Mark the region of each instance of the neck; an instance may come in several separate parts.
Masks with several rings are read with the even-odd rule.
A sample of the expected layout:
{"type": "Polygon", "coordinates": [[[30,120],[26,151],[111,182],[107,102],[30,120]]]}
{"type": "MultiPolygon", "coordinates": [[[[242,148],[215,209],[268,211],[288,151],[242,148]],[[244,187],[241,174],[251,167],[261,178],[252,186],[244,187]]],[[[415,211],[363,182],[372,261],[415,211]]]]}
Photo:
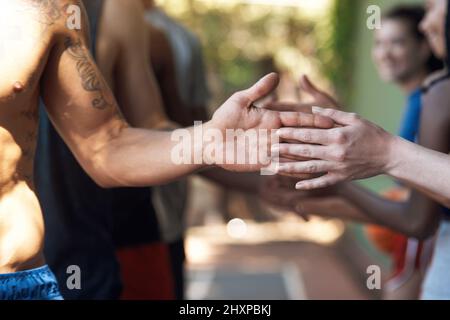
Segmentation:
{"type": "Polygon", "coordinates": [[[400,87],[402,91],[406,94],[408,94],[419,88],[424,82],[427,77],[427,73],[426,71],[422,71],[416,75],[400,83],[399,84],[400,87]]]}

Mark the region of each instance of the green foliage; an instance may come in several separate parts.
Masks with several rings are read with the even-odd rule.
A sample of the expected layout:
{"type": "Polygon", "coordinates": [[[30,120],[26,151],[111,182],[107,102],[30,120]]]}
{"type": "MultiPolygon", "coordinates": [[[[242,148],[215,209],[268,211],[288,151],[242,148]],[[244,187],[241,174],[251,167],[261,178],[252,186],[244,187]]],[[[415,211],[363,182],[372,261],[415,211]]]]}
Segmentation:
{"type": "Polygon", "coordinates": [[[349,87],[351,83],[353,55],[355,51],[354,43],[355,35],[355,20],[358,15],[358,10],[361,2],[353,0],[335,0],[329,15],[328,22],[324,27],[327,31],[323,44],[317,51],[321,61],[321,69],[325,77],[333,84],[341,98],[341,101],[348,102],[349,96],[348,92],[350,92],[349,87]]]}
{"type": "Polygon", "coordinates": [[[313,13],[305,8],[243,4],[235,1],[222,6],[213,2],[191,0],[183,2],[166,0],[166,9],[194,31],[201,38],[210,75],[210,82],[216,98],[222,100],[230,94],[247,86],[267,72],[276,71],[289,74],[292,79],[297,79],[300,74],[307,73],[322,86],[332,84],[340,93],[347,92],[346,85],[350,83],[351,70],[352,42],[354,28],[353,23],[359,0],[323,0],[322,9],[313,13]]]}

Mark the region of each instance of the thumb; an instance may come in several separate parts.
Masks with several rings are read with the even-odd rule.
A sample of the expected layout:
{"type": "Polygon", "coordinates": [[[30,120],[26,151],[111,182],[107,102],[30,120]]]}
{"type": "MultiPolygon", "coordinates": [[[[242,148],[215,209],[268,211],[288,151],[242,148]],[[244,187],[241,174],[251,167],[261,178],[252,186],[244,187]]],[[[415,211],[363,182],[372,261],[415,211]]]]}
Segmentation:
{"type": "Polygon", "coordinates": [[[313,114],[318,115],[320,115],[331,119],[337,123],[337,124],[344,125],[351,125],[353,124],[360,119],[360,117],[354,113],[349,113],[341,111],[334,109],[326,109],[319,107],[314,106],[312,109],[313,114]]]}
{"type": "Polygon", "coordinates": [[[320,90],[312,83],[307,75],[302,75],[300,79],[300,88],[304,91],[315,97],[316,96],[320,94],[321,95],[323,95],[323,92],[320,90]]]}
{"type": "Polygon", "coordinates": [[[255,84],[250,88],[242,92],[248,100],[252,103],[266,97],[276,89],[279,83],[279,77],[277,73],[272,73],[267,75],[261,79],[255,84]]]}

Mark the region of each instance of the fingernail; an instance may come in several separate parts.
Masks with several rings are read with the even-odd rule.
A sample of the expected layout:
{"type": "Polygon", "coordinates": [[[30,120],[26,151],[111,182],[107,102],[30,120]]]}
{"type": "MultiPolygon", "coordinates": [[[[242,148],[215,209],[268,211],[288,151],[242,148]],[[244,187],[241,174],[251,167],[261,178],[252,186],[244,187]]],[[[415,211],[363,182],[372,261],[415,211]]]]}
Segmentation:
{"type": "Polygon", "coordinates": [[[298,190],[301,190],[304,186],[305,184],[301,182],[297,183],[295,188],[298,190]]]}
{"type": "Polygon", "coordinates": [[[320,113],[324,111],[324,109],[320,107],[316,106],[313,106],[312,108],[312,112],[315,113],[320,113]]]}

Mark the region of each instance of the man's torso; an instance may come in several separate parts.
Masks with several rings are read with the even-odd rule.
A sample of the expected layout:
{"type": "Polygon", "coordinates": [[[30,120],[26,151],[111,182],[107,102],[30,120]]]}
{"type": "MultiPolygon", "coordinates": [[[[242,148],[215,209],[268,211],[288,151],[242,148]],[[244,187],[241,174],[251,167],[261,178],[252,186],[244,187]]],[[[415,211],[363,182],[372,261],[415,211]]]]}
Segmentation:
{"type": "Polygon", "coordinates": [[[33,161],[37,136],[39,82],[47,60],[53,38],[52,25],[60,16],[59,8],[51,0],[43,4],[37,1],[15,0],[2,1],[0,13],[0,140],[1,147],[0,158],[0,274],[37,267],[43,264],[42,250],[44,229],[41,212],[33,187],[33,161]]]}

